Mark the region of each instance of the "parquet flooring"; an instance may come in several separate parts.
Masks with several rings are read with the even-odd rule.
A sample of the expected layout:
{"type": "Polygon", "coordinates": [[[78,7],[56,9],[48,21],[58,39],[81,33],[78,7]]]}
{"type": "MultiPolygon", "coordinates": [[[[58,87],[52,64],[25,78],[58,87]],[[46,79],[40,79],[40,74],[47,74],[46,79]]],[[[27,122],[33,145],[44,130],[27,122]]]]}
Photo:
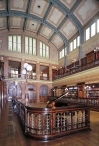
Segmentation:
{"type": "Polygon", "coordinates": [[[31,139],[27,137],[25,137],[23,133],[19,122],[17,117],[15,113],[13,113],[13,109],[11,103],[9,102],[7,102],[5,108],[2,109],[0,117],[0,146],[41,146],[39,145],[46,146],[99,146],[99,112],[92,111],[90,112],[91,124],[91,131],[87,131],[81,132],[67,136],[46,142],[43,142],[31,139]]]}

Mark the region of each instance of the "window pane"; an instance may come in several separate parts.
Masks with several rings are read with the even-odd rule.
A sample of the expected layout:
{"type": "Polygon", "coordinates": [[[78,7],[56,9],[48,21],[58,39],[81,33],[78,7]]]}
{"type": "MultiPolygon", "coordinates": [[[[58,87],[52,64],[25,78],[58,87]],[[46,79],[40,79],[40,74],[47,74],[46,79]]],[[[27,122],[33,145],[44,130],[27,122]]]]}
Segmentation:
{"type": "Polygon", "coordinates": [[[29,54],[32,54],[32,47],[29,46],[29,54]]]}
{"type": "Polygon", "coordinates": [[[19,36],[17,37],[18,43],[21,43],[21,36],[19,36]]]}
{"type": "Polygon", "coordinates": [[[8,50],[12,50],[12,36],[9,36],[8,39],[8,50]]]}
{"type": "Polygon", "coordinates": [[[33,39],[33,55],[36,55],[36,39],[33,39]]]}
{"type": "Polygon", "coordinates": [[[99,18],[97,21],[97,34],[99,31],[99,18]]]}
{"type": "Polygon", "coordinates": [[[77,47],[80,46],[80,36],[78,36],[77,39],[77,47]]]}
{"type": "Polygon", "coordinates": [[[25,46],[25,53],[28,54],[28,46],[25,46]]]}
{"type": "Polygon", "coordinates": [[[29,46],[33,47],[32,46],[32,38],[29,38],[29,46]]]}
{"type": "Polygon", "coordinates": [[[9,42],[8,46],[8,50],[12,50],[12,42],[9,42]]]}
{"type": "Polygon", "coordinates": [[[49,58],[49,48],[50,47],[46,46],[46,57],[49,58]]]}
{"type": "Polygon", "coordinates": [[[74,50],[76,47],[76,38],[74,41],[74,50]]]}
{"type": "Polygon", "coordinates": [[[9,36],[8,39],[8,41],[12,42],[12,36],[9,36]]]}
{"type": "Polygon", "coordinates": [[[60,53],[60,60],[61,58],[61,51],[60,53]]]}
{"type": "Polygon", "coordinates": [[[33,39],[33,47],[37,48],[36,47],[36,39],[33,39]]]}
{"type": "Polygon", "coordinates": [[[45,44],[43,42],[43,57],[45,57],[45,44]]]}
{"type": "Polygon", "coordinates": [[[40,56],[42,56],[42,48],[40,48],[40,56]]]}
{"type": "Polygon", "coordinates": [[[87,29],[86,30],[86,42],[90,37],[90,28],[89,28],[87,29]]]}
{"type": "Polygon", "coordinates": [[[18,46],[17,51],[20,52],[21,52],[21,44],[18,44],[18,46]]]}
{"type": "Polygon", "coordinates": [[[33,48],[33,55],[36,55],[36,48],[33,48]]]}
{"type": "Polygon", "coordinates": [[[32,54],[32,38],[29,38],[29,54],[32,54]]]}
{"type": "Polygon", "coordinates": [[[70,46],[70,51],[74,50],[73,49],[73,43],[71,41],[70,46]]]}
{"type": "Polygon", "coordinates": [[[64,48],[62,51],[62,57],[64,57],[64,48]]]}
{"type": "Polygon", "coordinates": [[[96,29],[95,24],[94,22],[91,26],[91,37],[95,35],[95,27],[96,29]]]}
{"type": "Polygon", "coordinates": [[[42,48],[42,42],[40,42],[40,48],[42,48]]]}
{"type": "Polygon", "coordinates": [[[16,51],[16,43],[13,43],[13,51],[16,51]]]}
{"type": "Polygon", "coordinates": [[[13,42],[16,43],[16,36],[13,36],[13,42]]]}
{"type": "Polygon", "coordinates": [[[28,37],[25,37],[25,45],[28,45],[28,37]]]}

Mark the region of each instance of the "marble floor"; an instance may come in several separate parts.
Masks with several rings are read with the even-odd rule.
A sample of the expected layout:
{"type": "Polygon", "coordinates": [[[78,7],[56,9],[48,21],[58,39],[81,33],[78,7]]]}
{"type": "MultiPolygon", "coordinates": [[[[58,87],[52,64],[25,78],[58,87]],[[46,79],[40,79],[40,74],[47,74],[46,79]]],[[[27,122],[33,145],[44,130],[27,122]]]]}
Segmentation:
{"type": "Polygon", "coordinates": [[[0,146],[41,146],[39,145],[46,146],[99,146],[99,112],[91,111],[90,114],[91,120],[90,126],[91,124],[91,129],[92,130],[88,131],[81,132],[67,136],[53,140],[45,142],[41,141],[34,140],[27,137],[25,137],[23,133],[19,122],[17,116],[13,111],[13,108],[11,103],[10,101],[6,103],[5,107],[1,110],[0,117],[0,146]]]}

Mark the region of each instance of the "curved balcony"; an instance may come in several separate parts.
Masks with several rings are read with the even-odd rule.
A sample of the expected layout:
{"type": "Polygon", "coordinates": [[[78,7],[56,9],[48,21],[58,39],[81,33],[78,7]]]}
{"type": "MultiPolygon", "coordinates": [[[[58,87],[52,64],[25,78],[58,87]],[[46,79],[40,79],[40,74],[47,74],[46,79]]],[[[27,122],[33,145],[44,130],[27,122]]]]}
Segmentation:
{"type": "Polygon", "coordinates": [[[26,105],[25,101],[21,100],[20,98],[20,100],[13,98],[12,100],[13,106],[19,118],[21,123],[23,126],[24,133],[34,139],[47,141],[48,140],[53,139],[67,135],[72,134],[77,132],[86,130],[90,130],[90,112],[89,107],[88,107],[85,105],[75,105],[65,106],[53,108],[46,108],[47,103],[27,103],[26,105]]]}

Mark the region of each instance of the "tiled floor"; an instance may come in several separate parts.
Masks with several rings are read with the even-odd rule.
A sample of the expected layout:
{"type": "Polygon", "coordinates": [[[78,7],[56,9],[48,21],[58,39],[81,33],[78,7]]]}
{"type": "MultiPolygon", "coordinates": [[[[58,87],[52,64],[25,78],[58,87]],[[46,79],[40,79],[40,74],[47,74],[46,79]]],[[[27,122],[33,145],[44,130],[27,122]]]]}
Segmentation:
{"type": "Polygon", "coordinates": [[[97,112],[91,111],[91,131],[81,132],[64,137],[60,138],[59,138],[56,140],[52,140],[47,142],[43,142],[35,140],[25,137],[23,133],[17,117],[15,113],[13,113],[13,109],[11,103],[12,102],[8,102],[5,107],[6,108],[3,108],[1,113],[0,120],[0,146],[41,146],[39,145],[46,146],[99,146],[99,112],[97,112]]]}

